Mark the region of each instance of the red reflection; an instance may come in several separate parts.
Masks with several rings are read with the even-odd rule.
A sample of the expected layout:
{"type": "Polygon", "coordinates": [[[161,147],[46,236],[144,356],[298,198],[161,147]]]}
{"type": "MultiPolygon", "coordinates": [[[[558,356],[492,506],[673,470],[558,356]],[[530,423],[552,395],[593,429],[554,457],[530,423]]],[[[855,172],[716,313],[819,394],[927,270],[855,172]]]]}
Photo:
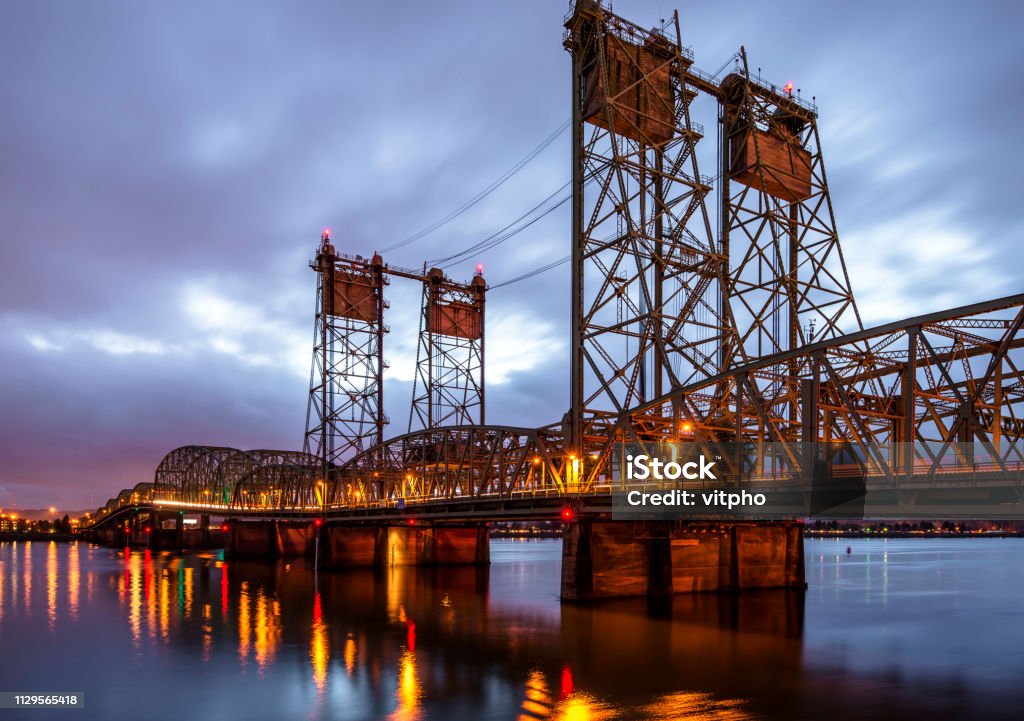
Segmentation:
{"type": "Polygon", "coordinates": [[[411,620],[407,620],[407,647],[410,652],[415,652],[416,636],[416,628],[415,623],[411,620]]]}
{"type": "Polygon", "coordinates": [[[571,667],[567,665],[563,667],[561,675],[561,687],[560,698],[565,699],[573,693],[574,689],[574,682],[571,667]]]}
{"type": "Polygon", "coordinates": [[[228,564],[223,562],[221,569],[221,597],[222,617],[226,619],[228,611],[228,564]]]}

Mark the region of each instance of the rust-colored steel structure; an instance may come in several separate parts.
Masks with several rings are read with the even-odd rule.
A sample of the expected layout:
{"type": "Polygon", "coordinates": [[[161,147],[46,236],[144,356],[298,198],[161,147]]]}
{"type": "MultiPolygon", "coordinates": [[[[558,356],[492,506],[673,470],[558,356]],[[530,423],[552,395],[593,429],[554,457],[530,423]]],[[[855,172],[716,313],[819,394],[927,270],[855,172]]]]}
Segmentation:
{"type": "Polygon", "coordinates": [[[306,421],[304,452],[318,458],[324,475],[342,460],[383,441],[384,428],[388,422],[383,407],[383,339],[387,329],[384,323],[386,274],[381,256],[375,255],[370,259],[339,255],[331,242],[329,232],[324,231],[316,257],[309,266],[317,273],[317,292],[313,358],[306,421]]]}
{"type": "Polygon", "coordinates": [[[662,30],[648,31],[607,12],[597,3],[580,2],[566,23],[565,46],[572,55],[572,308],[571,407],[565,430],[571,446],[579,454],[590,438],[602,435],[606,421],[671,389],[714,374],[720,369],[720,349],[734,342],[735,328],[721,300],[728,287],[728,261],[716,242],[706,201],[713,188],[711,178],[701,174],[695,149],[705,130],[691,118],[690,106],[697,93],[686,83],[685,69],[693,62],[691,54],[662,30]]]}
{"type": "MultiPolygon", "coordinates": [[[[483,425],[483,279],[445,294],[443,276],[388,269],[380,259],[341,258],[324,236],[314,267],[318,278],[317,338],[305,456],[191,447],[175,450],[160,464],[154,484],[123,492],[100,511],[98,523],[112,522],[141,502],[184,508],[200,507],[227,515],[325,515],[353,520],[553,517],[566,505],[583,514],[607,513],[609,492],[631,487],[615,466],[618,449],[681,440],[772,448],[779,462],[753,471],[766,482],[783,483],[806,474],[808,443],[847,448],[864,478],[895,493],[915,494],[922,484],[958,483],[954,472],[1001,474],[1020,504],[1024,499],[1024,293],[864,329],[857,312],[836,229],[813,105],[749,73],[744,52],[736,69],[720,81],[696,68],[680,40],[678,18],[651,31],[631,23],[594,0],[578,0],[566,20],[564,42],[572,57],[573,173],[570,409],[561,422],[539,429],[483,425]],[[459,380],[460,397],[441,408],[418,403],[420,429],[384,441],[381,396],[383,290],[388,275],[405,275],[424,282],[424,330],[480,345],[479,417],[474,414],[476,386],[459,380]],[[697,97],[710,98],[718,110],[718,179],[701,175],[696,151],[705,131],[689,115],[697,97]]],[[[421,387],[439,382],[428,374],[421,387]]]]}
{"type": "Polygon", "coordinates": [[[483,425],[485,421],[484,364],[484,331],[486,282],[479,271],[469,284],[452,281],[439,269],[433,268],[423,276],[423,295],[416,369],[408,431],[449,426],[483,425]]]}

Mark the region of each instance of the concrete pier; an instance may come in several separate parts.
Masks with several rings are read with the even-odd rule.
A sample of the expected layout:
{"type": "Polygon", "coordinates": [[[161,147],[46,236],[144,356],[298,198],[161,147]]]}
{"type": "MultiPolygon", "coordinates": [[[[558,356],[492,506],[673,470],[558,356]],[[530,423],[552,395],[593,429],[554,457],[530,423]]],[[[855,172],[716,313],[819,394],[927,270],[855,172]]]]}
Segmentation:
{"type": "Polygon", "coordinates": [[[563,543],[561,595],[564,600],[585,602],[605,598],[636,596],[654,596],[707,591],[735,591],[762,588],[804,588],[803,525],[795,522],[761,523],[697,523],[584,521],[566,526],[563,543]]]}

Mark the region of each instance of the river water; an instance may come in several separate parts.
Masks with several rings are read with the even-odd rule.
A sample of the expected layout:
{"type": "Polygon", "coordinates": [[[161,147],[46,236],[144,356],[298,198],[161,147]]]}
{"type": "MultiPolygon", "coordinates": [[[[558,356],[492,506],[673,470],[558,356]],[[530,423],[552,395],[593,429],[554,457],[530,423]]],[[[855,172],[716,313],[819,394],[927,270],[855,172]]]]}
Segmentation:
{"type": "Polygon", "coordinates": [[[384,571],[313,573],[306,563],[224,562],[218,553],[180,555],[121,551],[79,543],[0,543],[0,692],[85,692],[85,710],[0,710],[0,719],[370,719],[418,720],[537,719],[911,719],[1024,718],[1024,539],[807,540],[808,591],[680,596],[669,602],[618,601],[591,608],[560,605],[558,600],[560,541],[492,541],[490,569],[391,569],[384,571]]]}

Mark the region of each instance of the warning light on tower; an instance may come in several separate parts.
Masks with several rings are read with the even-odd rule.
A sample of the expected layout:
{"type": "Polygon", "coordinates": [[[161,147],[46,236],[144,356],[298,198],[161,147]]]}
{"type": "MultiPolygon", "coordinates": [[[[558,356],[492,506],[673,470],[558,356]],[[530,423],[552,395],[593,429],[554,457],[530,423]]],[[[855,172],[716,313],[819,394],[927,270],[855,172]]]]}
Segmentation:
{"type": "Polygon", "coordinates": [[[331,232],[330,229],[325,227],[322,234],[322,239],[325,240],[329,240],[331,232]]]}
{"type": "Polygon", "coordinates": [[[478,263],[475,269],[476,275],[482,275],[483,273],[484,267],[482,263],[478,263]]]}
{"type": "Polygon", "coordinates": [[[788,82],[784,85],[783,90],[787,96],[791,96],[793,92],[794,86],[793,82],[788,82]]]}

